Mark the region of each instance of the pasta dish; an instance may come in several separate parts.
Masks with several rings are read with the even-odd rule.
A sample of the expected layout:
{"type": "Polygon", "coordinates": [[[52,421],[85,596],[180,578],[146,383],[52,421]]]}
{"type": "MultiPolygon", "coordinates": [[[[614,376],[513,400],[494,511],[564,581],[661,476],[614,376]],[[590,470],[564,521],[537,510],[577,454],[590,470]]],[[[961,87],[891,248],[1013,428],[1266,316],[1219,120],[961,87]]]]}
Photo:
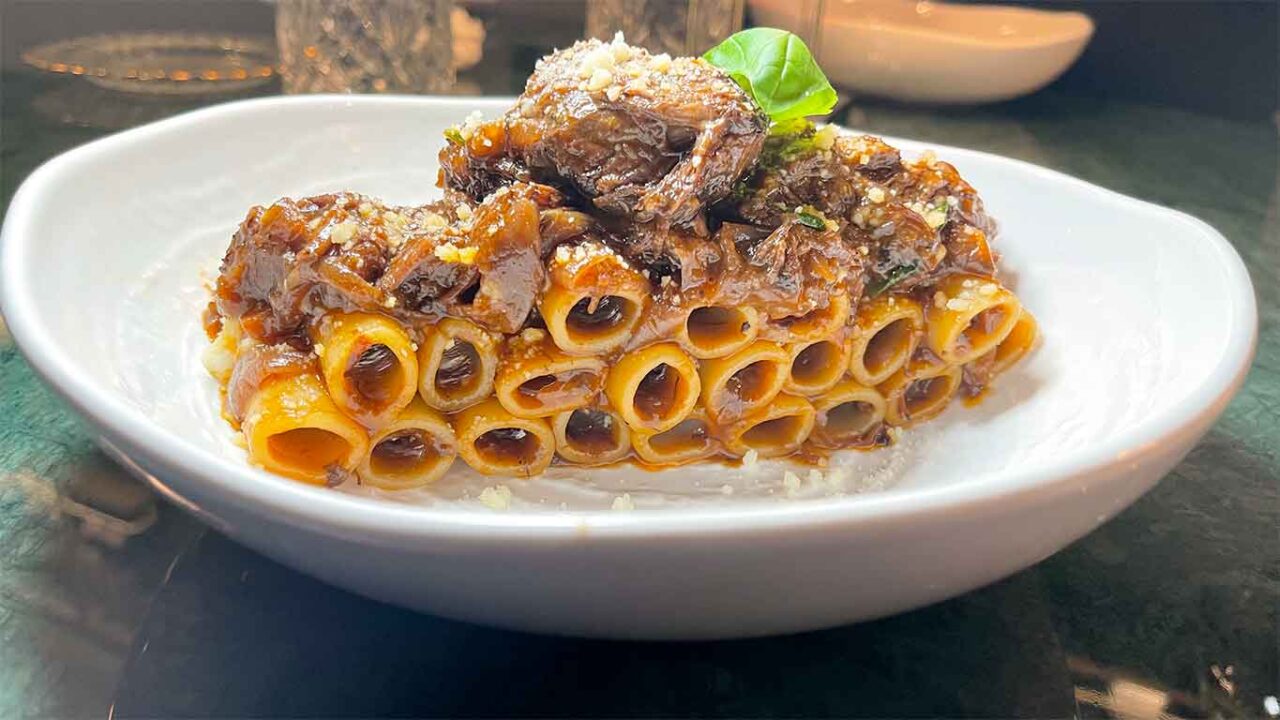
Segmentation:
{"type": "Polygon", "coordinates": [[[557,463],[588,466],[627,462],[663,467],[721,458],[816,457],[833,450],[891,445],[898,429],[936,417],[957,397],[975,397],[1034,346],[1036,321],[998,277],[991,221],[978,195],[953,166],[929,154],[909,159],[881,140],[809,121],[830,111],[836,95],[794,35],[758,28],[738,34],[703,58],[672,58],[627,45],[622,39],[583,41],[541,59],[516,104],[497,119],[470,118],[446,131],[440,155],[442,199],[418,206],[395,206],[349,191],[280,201],[250,209],[225,254],[204,322],[212,340],[204,364],[224,388],[223,414],[242,433],[251,461],[271,472],[316,484],[362,483],[390,490],[424,486],[443,476],[458,457],[484,475],[532,476],[557,463]],[[771,52],[792,64],[782,79],[769,77],[771,52]]]}

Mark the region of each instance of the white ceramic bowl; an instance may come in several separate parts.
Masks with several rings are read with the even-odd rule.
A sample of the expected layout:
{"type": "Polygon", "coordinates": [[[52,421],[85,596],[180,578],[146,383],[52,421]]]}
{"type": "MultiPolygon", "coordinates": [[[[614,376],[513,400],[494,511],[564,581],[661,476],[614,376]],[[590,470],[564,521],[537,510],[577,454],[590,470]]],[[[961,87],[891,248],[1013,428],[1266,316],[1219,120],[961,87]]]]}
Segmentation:
{"type": "MultiPolygon", "coordinates": [[[[311,574],[372,597],[456,618],[534,631],[637,638],[701,638],[758,635],[823,627],[898,612],[976,588],[1043,559],[1124,508],[1176,463],[1217,417],[1246,374],[1256,333],[1256,307],[1246,271],[1227,241],[1201,221],[1020,162],[966,150],[936,148],[977,186],[1003,227],[998,246],[1019,294],[1040,320],[1045,342],[975,409],[957,405],[889,450],[839,455],[846,487],[807,482],[795,498],[781,490],[785,463],[763,463],[749,471],[705,465],[653,474],[631,469],[560,471],[535,481],[508,481],[516,496],[508,511],[494,511],[473,498],[488,481],[459,471],[434,492],[380,497],[309,487],[249,467],[216,411],[216,388],[200,367],[204,286],[248,206],[283,196],[347,187],[407,204],[434,195],[435,155],[443,128],[479,108],[493,115],[504,102],[430,98],[308,97],[240,102],[194,112],[94,142],[56,158],[33,173],[15,195],[3,228],[0,300],[13,336],[36,370],[100,432],[103,446],[165,496],[251,547],[311,574]],[[627,513],[607,509],[624,489],[638,507],[627,513]]],[[[917,142],[892,140],[910,153],[923,149],[917,142]]]]}
{"type": "MultiPolygon", "coordinates": [[[[828,0],[821,30],[819,62],[834,84],[864,93],[913,102],[950,103],[981,103],[1005,100],[1031,93],[1052,82],[1074,63],[1093,34],[1093,21],[1082,13],[987,5],[958,5],[914,0],[828,0]]],[[[808,21],[800,22],[802,3],[791,0],[751,0],[754,21],[804,34],[808,21]]]]}

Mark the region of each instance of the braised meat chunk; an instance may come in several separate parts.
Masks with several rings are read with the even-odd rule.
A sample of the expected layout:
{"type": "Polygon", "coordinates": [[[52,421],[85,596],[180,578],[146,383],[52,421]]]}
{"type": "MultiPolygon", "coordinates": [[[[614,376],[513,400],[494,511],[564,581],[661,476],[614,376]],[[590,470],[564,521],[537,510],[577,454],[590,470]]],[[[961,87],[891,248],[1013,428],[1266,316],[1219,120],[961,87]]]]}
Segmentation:
{"type": "Polygon", "coordinates": [[[459,128],[440,155],[445,184],[479,198],[504,182],[532,179],[566,188],[602,212],[640,222],[679,226],[693,222],[703,207],[724,198],[757,157],[765,137],[768,120],[737,84],[720,70],[699,58],[673,58],[626,45],[620,38],[608,43],[597,40],[584,41],[541,60],[516,105],[501,118],[487,123],[471,121],[459,128]]]}
{"type": "Polygon", "coordinates": [[[904,291],[937,275],[959,270],[992,274],[995,268],[984,238],[993,228],[976,193],[950,166],[927,155],[916,162],[902,162],[899,151],[873,136],[840,135],[831,127],[772,137],[754,173],[746,182],[737,202],[721,210],[755,224],[772,227],[795,215],[815,214],[841,224],[844,241],[867,257],[873,287],[895,286],[904,291]]]}
{"type": "Polygon", "coordinates": [[[339,193],[295,200],[284,198],[269,206],[253,208],[239,228],[223,260],[214,299],[220,315],[239,318],[249,334],[258,340],[306,346],[309,324],[328,311],[367,311],[387,313],[409,324],[423,324],[447,315],[460,315],[498,332],[514,332],[522,326],[542,288],[539,221],[543,208],[554,209],[563,200],[558,192],[545,186],[518,184],[500,189],[477,204],[455,192],[444,200],[418,207],[393,207],[354,193],[339,193]]]}

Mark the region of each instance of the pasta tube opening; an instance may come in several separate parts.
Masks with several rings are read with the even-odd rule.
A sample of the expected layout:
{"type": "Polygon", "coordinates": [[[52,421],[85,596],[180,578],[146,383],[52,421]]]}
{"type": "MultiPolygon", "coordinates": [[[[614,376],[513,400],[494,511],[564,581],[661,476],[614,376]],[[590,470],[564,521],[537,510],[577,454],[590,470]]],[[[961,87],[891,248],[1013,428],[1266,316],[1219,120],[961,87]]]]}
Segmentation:
{"type": "Polygon", "coordinates": [[[486,463],[495,465],[518,466],[528,466],[534,463],[543,449],[539,438],[528,430],[521,428],[497,428],[485,432],[476,439],[474,444],[476,452],[486,463]]]}
{"type": "Polygon", "coordinates": [[[815,412],[813,406],[806,400],[797,396],[782,394],[759,413],[728,427],[725,432],[725,446],[739,456],[753,449],[762,457],[774,457],[792,453],[799,449],[812,432],[815,422],[815,412]]]}
{"type": "Polygon", "coordinates": [[[410,403],[417,389],[418,371],[417,357],[411,339],[399,324],[387,317],[365,313],[339,313],[325,316],[317,326],[316,347],[327,386],[336,404],[367,427],[381,427],[410,403]]]}
{"type": "Polygon", "coordinates": [[[479,472],[490,475],[529,476],[541,473],[550,465],[555,449],[555,436],[545,420],[515,416],[504,409],[500,403],[492,398],[462,411],[454,418],[454,428],[459,442],[459,453],[468,464],[479,472]]]}
{"type": "Polygon", "coordinates": [[[821,394],[835,385],[843,376],[848,364],[846,347],[843,343],[830,339],[804,343],[798,343],[787,348],[791,358],[790,369],[784,387],[787,392],[809,396],[821,394]]]}
{"type": "Polygon", "coordinates": [[[881,384],[906,364],[914,352],[924,327],[924,314],[919,304],[907,298],[890,296],[871,300],[859,309],[849,351],[849,372],[862,385],[873,386],[881,384]]]}
{"type": "Polygon", "coordinates": [[[541,331],[527,330],[508,345],[508,352],[499,366],[495,381],[498,400],[507,411],[520,417],[545,417],[588,405],[597,397],[601,389],[605,367],[604,361],[596,357],[574,357],[561,352],[541,331]]]}
{"type": "Polygon", "coordinates": [[[330,466],[341,466],[352,450],[352,444],[344,437],[329,430],[312,427],[300,427],[269,435],[266,440],[268,452],[275,462],[292,468],[300,474],[322,476],[330,466]]]}
{"type": "Polygon", "coordinates": [[[1020,303],[1013,294],[990,279],[965,275],[953,275],[941,281],[927,312],[927,336],[930,349],[947,363],[962,364],[985,354],[998,346],[1013,329],[1020,315],[1020,303]]]}
{"type": "Polygon", "coordinates": [[[312,372],[277,378],[266,383],[250,399],[242,426],[251,460],[269,471],[312,484],[325,484],[355,468],[368,448],[368,438],[363,428],[339,410],[325,389],[323,382],[312,372]]]}
{"type": "Polygon", "coordinates": [[[574,304],[566,317],[565,328],[569,337],[579,342],[590,342],[614,336],[625,338],[639,316],[637,304],[629,299],[613,295],[606,295],[600,298],[583,297],[574,304]]]}
{"type": "Polygon", "coordinates": [[[444,454],[431,436],[420,430],[399,430],[385,437],[374,445],[370,453],[370,468],[376,476],[419,475],[437,465],[444,454]]]}
{"type": "Polygon", "coordinates": [[[404,369],[393,351],[386,344],[378,343],[369,346],[351,358],[343,375],[363,401],[375,404],[385,404],[394,398],[404,383],[404,369]]]}
{"type": "Polygon", "coordinates": [[[550,282],[541,299],[539,309],[547,329],[560,349],[571,355],[599,355],[621,348],[632,335],[648,302],[650,291],[648,281],[623,258],[602,243],[593,240],[571,246],[559,245],[549,262],[548,275],[550,282]]]}
{"type": "Polygon", "coordinates": [[[632,444],[637,456],[645,463],[656,465],[674,465],[696,461],[716,454],[719,450],[719,445],[703,411],[696,409],[672,428],[659,433],[644,433],[638,432],[633,434],[632,444]]]}
{"type": "Polygon", "coordinates": [[[960,366],[932,365],[925,363],[914,363],[909,368],[896,374],[879,388],[886,400],[886,421],[892,425],[905,425],[922,421],[935,417],[947,407],[959,386],[961,379],[961,370],[960,366]]]}
{"type": "Polygon", "coordinates": [[[455,339],[442,351],[440,362],[433,379],[434,390],[442,396],[465,394],[471,391],[480,381],[479,371],[481,362],[481,357],[475,346],[466,340],[455,339]]]}
{"type": "Polygon", "coordinates": [[[830,296],[827,305],[798,316],[791,316],[775,319],[769,337],[786,342],[810,342],[835,335],[847,324],[850,314],[851,304],[848,296],[842,293],[835,293],[830,296]]]}
{"type": "Polygon", "coordinates": [[[630,432],[621,417],[606,408],[580,408],[575,410],[557,415],[553,421],[558,453],[567,461],[583,465],[595,465],[619,461],[630,452],[630,432]]]}
{"type": "Polygon", "coordinates": [[[759,315],[754,308],[746,307],[737,308],[713,305],[694,308],[690,311],[683,324],[677,331],[677,338],[685,349],[693,356],[700,359],[720,357],[736,352],[755,340],[759,330],[759,315]]]}
{"type": "Polygon", "coordinates": [[[423,486],[435,481],[449,469],[457,453],[454,434],[444,417],[420,400],[415,400],[399,417],[372,437],[369,453],[359,470],[361,481],[365,484],[389,490],[397,490],[423,486]]]}
{"type": "Polygon", "coordinates": [[[1001,373],[1020,361],[1031,349],[1034,345],[1038,334],[1038,327],[1035,318],[1024,308],[1021,312],[1011,331],[996,347],[994,351],[994,360],[990,371],[992,375],[1001,373]]]}
{"type": "Polygon", "coordinates": [[[838,447],[857,444],[868,441],[884,420],[886,408],[885,400],[875,389],[863,386],[851,380],[844,380],[827,393],[814,401],[816,416],[814,435],[815,440],[825,445],[838,447]]]}
{"type": "Polygon", "coordinates": [[[494,377],[498,361],[497,342],[491,334],[470,322],[454,319],[444,319],[429,331],[419,351],[419,390],[423,399],[429,406],[445,412],[454,412],[479,402],[492,393],[494,377]]]}
{"type": "Polygon", "coordinates": [[[744,417],[774,399],[782,389],[787,377],[790,357],[777,343],[758,341],[731,356],[703,361],[699,369],[702,378],[704,405],[711,417],[722,423],[744,417]]]}
{"type": "Polygon", "coordinates": [[[610,371],[605,386],[605,392],[611,404],[633,429],[658,432],[671,428],[687,415],[696,403],[701,387],[694,361],[675,344],[663,343],[627,353],[618,360],[610,371]]]}

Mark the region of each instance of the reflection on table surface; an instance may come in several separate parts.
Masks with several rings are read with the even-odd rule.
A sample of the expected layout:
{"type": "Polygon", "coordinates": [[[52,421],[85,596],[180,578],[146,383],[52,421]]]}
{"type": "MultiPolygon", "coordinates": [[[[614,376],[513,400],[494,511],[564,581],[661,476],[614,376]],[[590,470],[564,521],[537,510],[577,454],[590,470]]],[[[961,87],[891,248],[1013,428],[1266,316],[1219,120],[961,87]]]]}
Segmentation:
{"type": "MultiPolygon", "coordinates": [[[[1258,291],[1262,320],[1259,359],[1242,393],[1200,446],[1148,496],[1083,540],[1026,572],[967,596],[894,618],[802,636],[722,643],[646,644],[556,639],[495,631],[401,611],[321,584],[240,547],[151,495],[97,450],[84,426],[33,375],[0,323],[0,668],[0,716],[148,716],[409,715],[452,716],[603,715],[1111,717],[1150,718],[1276,715],[1280,548],[1277,543],[1280,418],[1280,224],[1277,220],[1276,129],[1157,107],[1071,98],[1050,93],[999,106],[941,112],[856,101],[842,110],[845,123],[868,131],[989,150],[1062,170],[1114,189],[1196,214],[1224,232],[1246,259],[1258,291]]],[[[197,97],[139,99],[63,78],[4,75],[2,194],[6,203],[23,177],[49,156],[106,133],[215,101],[197,97]]],[[[472,91],[515,92],[520,74],[467,79],[472,91]]],[[[250,94],[277,92],[273,83],[250,94]]]]}

